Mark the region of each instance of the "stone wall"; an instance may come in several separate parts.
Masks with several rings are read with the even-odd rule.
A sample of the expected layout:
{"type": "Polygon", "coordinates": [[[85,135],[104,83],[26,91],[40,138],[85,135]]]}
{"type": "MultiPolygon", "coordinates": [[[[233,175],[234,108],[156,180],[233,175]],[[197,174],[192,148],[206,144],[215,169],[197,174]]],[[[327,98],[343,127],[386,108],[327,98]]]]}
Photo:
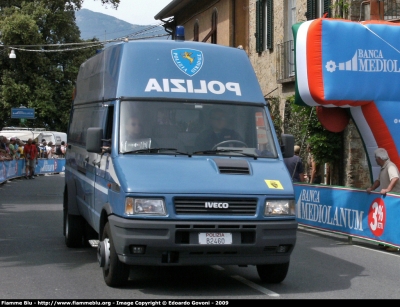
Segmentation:
{"type": "MultiPolygon", "coordinates": [[[[175,16],[177,24],[185,27],[185,39],[191,41],[194,37],[194,26],[197,21],[199,28],[199,41],[203,40],[211,30],[212,22],[212,15],[215,9],[217,13],[218,26],[217,29],[217,44],[227,46],[229,46],[232,39],[230,14],[231,8],[231,1],[209,1],[198,2],[195,6],[190,6],[186,9],[182,11],[182,13],[175,16]]],[[[210,44],[210,39],[206,42],[210,44]]]]}

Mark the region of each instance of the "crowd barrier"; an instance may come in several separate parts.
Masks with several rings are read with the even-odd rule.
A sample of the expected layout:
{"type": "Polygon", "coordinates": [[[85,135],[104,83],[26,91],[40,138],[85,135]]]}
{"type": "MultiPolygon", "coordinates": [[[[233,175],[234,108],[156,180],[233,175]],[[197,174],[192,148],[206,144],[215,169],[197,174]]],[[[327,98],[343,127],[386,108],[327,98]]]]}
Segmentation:
{"type": "MultiPolygon", "coordinates": [[[[24,158],[19,160],[5,161],[0,161],[0,184],[6,181],[14,178],[21,177],[25,176],[25,162],[24,158]]],[[[65,172],[65,158],[57,158],[55,159],[37,159],[38,163],[35,169],[35,174],[43,174],[65,172]]]]}
{"type": "Polygon", "coordinates": [[[299,225],[349,236],[349,238],[358,238],[372,241],[400,248],[400,231],[399,227],[400,213],[400,195],[394,194],[383,195],[377,192],[372,192],[369,194],[364,190],[333,186],[301,184],[294,184],[296,204],[296,215],[299,225]]]}

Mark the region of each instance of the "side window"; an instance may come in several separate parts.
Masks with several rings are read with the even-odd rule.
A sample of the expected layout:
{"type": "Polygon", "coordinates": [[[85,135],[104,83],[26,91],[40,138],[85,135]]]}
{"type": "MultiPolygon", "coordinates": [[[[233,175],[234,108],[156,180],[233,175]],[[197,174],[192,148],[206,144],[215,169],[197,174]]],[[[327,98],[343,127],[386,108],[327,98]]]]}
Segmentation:
{"type": "Polygon", "coordinates": [[[256,51],[260,53],[265,50],[273,50],[273,0],[258,0],[256,3],[256,51]]]}
{"type": "Polygon", "coordinates": [[[264,112],[255,112],[255,119],[257,135],[257,149],[261,156],[268,157],[276,157],[277,155],[274,144],[271,131],[269,127],[267,118],[265,116],[264,112]]]}
{"type": "Polygon", "coordinates": [[[287,0],[286,5],[287,5],[286,9],[285,28],[285,37],[284,39],[286,47],[285,48],[285,70],[284,72],[287,77],[293,77],[295,74],[295,66],[294,41],[292,27],[297,21],[296,10],[296,0],[287,0]]]}
{"type": "Polygon", "coordinates": [[[73,112],[72,116],[72,120],[70,126],[68,138],[68,143],[74,144],[84,145],[84,141],[85,137],[84,133],[85,119],[89,114],[89,110],[87,109],[74,109],[73,112]]]}
{"type": "Polygon", "coordinates": [[[297,21],[296,12],[296,0],[287,0],[287,6],[286,11],[287,13],[285,25],[285,41],[291,41],[293,40],[293,36],[292,27],[297,21]]]}
{"type": "Polygon", "coordinates": [[[106,126],[104,138],[106,141],[103,142],[103,146],[111,146],[112,133],[113,129],[114,108],[114,107],[115,106],[109,106],[108,109],[107,113],[106,126]]]}
{"type": "Polygon", "coordinates": [[[257,137],[257,149],[261,151],[267,149],[267,143],[268,143],[264,120],[262,112],[256,112],[255,117],[256,115],[255,121],[256,119],[257,137]]]}
{"type": "Polygon", "coordinates": [[[89,127],[103,127],[106,112],[106,108],[93,107],[91,108],[77,108],[73,110],[72,120],[70,126],[68,139],[68,143],[73,143],[85,146],[86,142],[86,132],[89,127]]]}
{"type": "Polygon", "coordinates": [[[310,20],[318,18],[323,17],[326,12],[327,14],[326,18],[327,17],[332,17],[331,10],[331,0],[307,0],[307,9],[306,16],[307,20],[310,20]]]}

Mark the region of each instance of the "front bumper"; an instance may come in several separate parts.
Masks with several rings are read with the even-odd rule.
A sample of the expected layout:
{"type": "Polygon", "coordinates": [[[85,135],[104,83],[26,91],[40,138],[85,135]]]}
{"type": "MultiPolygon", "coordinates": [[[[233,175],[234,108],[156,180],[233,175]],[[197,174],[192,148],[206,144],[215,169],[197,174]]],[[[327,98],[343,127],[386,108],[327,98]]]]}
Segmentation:
{"type": "Polygon", "coordinates": [[[248,265],[280,263],[289,262],[290,256],[295,245],[298,224],[296,220],[275,221],[237,222],[227,221],[223,222],[215,221],[187,221],[133,220],[111,215],[109,221],[111,228],[111,233],[115,248],[121,262],[131,265],[248,265]],[[209,245],[199,244],[199,234],[204,232],[221,233],[232,233],[232,244],[226,245],[209,245]],[[133,253],[133,246],[144,246],[144,253],[140,254],[133,253]]]}

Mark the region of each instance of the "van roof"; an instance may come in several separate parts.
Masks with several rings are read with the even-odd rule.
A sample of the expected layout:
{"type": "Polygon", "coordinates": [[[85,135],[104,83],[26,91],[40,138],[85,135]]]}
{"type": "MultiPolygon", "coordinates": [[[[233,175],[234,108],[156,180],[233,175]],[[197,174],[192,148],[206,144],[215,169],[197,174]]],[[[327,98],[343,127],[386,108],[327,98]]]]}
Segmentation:
{"type": "Polygon", "coordinates": [[[242,49],[201,42],[166,40],[136,40],[138,41],[122,42],[111,46],[86,61],[81,65],[77,80],[74,104],[121,99],[152,99],[156,98],[174,100],[223,101],[235,101],[239,103],[266,104],[256,76],[246,52],[242,49]]]}

